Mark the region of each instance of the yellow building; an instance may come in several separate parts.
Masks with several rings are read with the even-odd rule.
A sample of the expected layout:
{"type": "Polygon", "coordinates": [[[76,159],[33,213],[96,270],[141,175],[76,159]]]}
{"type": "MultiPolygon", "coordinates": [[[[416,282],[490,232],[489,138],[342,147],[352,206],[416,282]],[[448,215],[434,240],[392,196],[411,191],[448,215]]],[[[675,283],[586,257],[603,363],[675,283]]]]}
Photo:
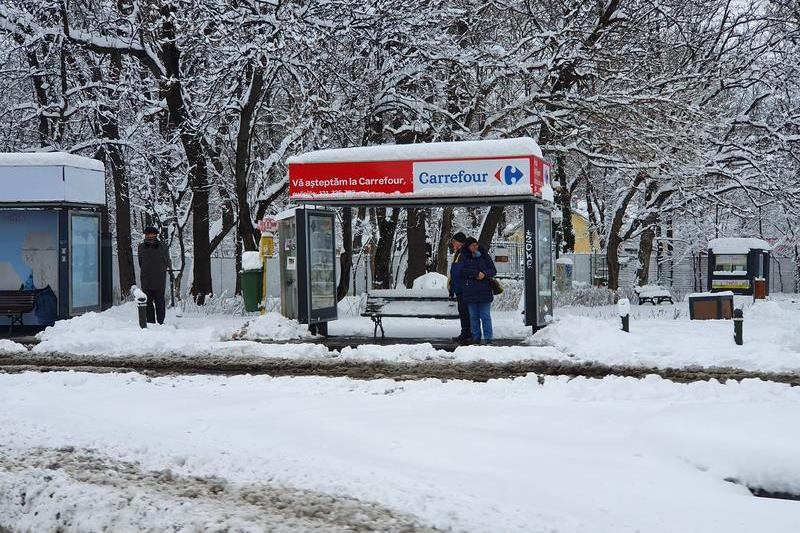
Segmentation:
{"type": "MultiPolygon", "coordinates": [[[[589,231],[589,223],[586,217],[575,211],[571,211],[571,216],[572,224],[575,237],[575,253],[600,252],[599,239],[597,232],[593,232],[592,240],[593,244],[590,246],[589,231]]],[[[505,237],[509,240],[515,242],[523,243],[523,229],[521,223],[509,227],[505,233],[505,237]]]]}

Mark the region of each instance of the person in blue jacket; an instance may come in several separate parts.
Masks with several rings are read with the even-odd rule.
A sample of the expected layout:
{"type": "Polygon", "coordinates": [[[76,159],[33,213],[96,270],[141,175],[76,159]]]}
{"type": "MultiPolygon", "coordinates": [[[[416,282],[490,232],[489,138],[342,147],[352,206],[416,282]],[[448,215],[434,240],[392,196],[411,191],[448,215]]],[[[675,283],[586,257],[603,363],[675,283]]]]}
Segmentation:
{"type": "Polygon", "coordinates": [[[461,271],[463,282],[462,300],[468,305],[470,318],[473,342],[479,343],[482,338],[484,343],[488,344],[492,342],[493,337],[491,313],[491,303],[493,299],[493,292],[490,279],[497,275],[496,268],[486,249],[478,244],[474,238],[468,238],[463,245],[463,264],[461,271]]]}
{"type": "Polygon", "coordinates": [[[454,252],[452,263],[450,269],[450,277],[448,281],[449,295],[456,298],[461,326],[461,330],[460,335],[451,339],[455,342],[467,344],[472,341],[471,327],[471,323],[467,304],[463,302],[462,296],[463,292],[463,282],[462,269],[463,265],[462,254],[467,249],[462,247],[467,238],[463,232],[457,232],[451,237],[451,242],[454,252]]]}

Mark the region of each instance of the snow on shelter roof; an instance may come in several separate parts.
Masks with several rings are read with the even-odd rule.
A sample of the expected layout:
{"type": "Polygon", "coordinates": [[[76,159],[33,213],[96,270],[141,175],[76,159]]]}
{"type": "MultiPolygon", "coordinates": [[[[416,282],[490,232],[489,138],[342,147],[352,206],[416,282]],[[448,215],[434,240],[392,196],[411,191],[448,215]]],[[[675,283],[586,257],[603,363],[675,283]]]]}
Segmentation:
{"type": "Polygon", "coordinates": [[[95,159],[80,156],[63,152],[31,152],[29,153],[0,153],[0,166],[64,166],[92,170],[104,171],[104,167],[103,163],[95,159]]]}
{"type": "Polygon", "coordinates": [[[67,153],[52,152],[48,153],[0,153],[0,204],[11,205],[64,204],[79,204],[101,206],[106,204],[105,175],[103,162],[92,159],[67,153]]]}
{"type": "Polygon", "coordinates": [[[751,250],[771,250],[771,246],[764,240],[756,238],[717,238],[708,242],[708,249],[717,254],[746,254],[751,250]]]}
{"type": "Polygon", "coordinates": [[[287,164],[353,162],[407,160],[461,159],[487,157],[507,157],[525,155],[531,155],[542,158],[542,152],[535,140],[529,137],[508,139],[465,141],[372,146],[319,150],[288,158],[287,164]]]}

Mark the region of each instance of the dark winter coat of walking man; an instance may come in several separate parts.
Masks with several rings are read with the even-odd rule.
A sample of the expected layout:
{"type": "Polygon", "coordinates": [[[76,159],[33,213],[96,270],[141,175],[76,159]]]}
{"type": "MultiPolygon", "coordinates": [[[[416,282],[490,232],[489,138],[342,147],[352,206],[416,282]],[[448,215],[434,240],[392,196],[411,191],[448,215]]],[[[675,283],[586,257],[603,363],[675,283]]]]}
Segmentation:
{"type": "Polygon", "coordinates": [[[168,247],[158,239],[158,230],[154,227],[147,227],[144,232],[145,240],[138,246],[138,258],[140,269],[140,288],[148,296],[147,309],[147,322],[163,324],[165,316],[165,294],[167,279],[167,273],[171,266],[171,262],[168,247]]]}
{"type": "Polygon", "coordinates": [[[482,338],[485,343],[492,343],[493,335],[491,313],[491,303],[493,299],[493,292],[491,279],[497,275],[496,268],[487,250],[483,247],[473,238],[468,238],[462,247],[463,253],[463,266],[461,272],[464,282],[462,300],[468,305],[470,318],[473,342],[480,342],[482,338]]]}
{"type": "Polygon", "coordinates": [[[453,338],[453,341],[461,343],[469,343],[472,339],[471,326],[469,312],[467,304],[462,301],[463,287],[464,283],[462,273],[463,262],[462,257],[463,243],[468,239],[463,232],[457,232],[452,237],[451,244],[454,250],[454,254],[450,270],[449,289],[450,297],[456,297],[461,328],[460,335],[453,338]]]}

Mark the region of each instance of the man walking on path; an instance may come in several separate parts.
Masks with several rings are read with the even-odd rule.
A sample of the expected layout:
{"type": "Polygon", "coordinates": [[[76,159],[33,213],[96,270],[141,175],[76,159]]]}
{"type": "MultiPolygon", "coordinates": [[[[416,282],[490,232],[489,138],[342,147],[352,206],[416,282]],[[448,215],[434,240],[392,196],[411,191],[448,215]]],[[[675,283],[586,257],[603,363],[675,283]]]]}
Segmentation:
{"type": "Polygon", "coordinates": [[[158,240],[158,230],[154,227],[148,227],[144,229],[145,239],[138,247],[138,258],[140,269],[140,287],[147,296],[147,322],[163,324],[165,316],[165,293],[168,270],[171,266],[171,262],[168,247],[158,240]]]}
{"type": "Polygon", "coordinates": [[[471,324],[468,307],[462,300],[464,281],[461,271],[463,267],[463,263],[461,255],[463,243],[468,239],[463,232],[458,232],[452,236],[451,244],[454,250],[454,255],[450,270],[450,277],[448,286],[451,297],[455,296],[457,300],[458,309],[461,327],[461,332],[459,336],[452,338],[455,342],[467,344],[472,341],[471,324]]]}

